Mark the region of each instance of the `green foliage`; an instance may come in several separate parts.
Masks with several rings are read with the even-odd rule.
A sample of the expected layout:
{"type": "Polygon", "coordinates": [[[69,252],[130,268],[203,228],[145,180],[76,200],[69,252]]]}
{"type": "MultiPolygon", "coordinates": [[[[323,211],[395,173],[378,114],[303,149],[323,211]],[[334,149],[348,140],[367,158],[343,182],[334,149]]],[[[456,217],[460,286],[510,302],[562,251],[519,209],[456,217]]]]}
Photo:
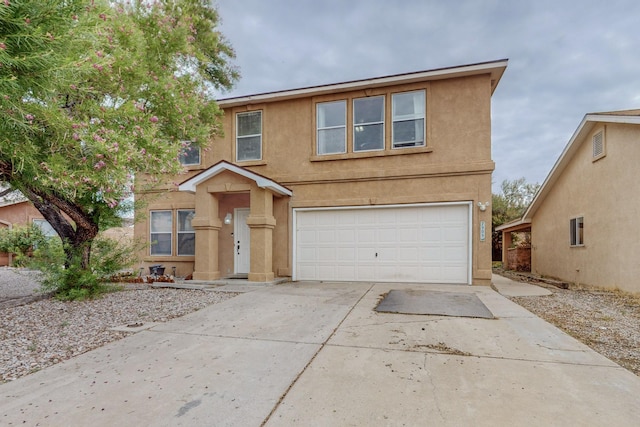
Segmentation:
{"type": "Polygon", "coordinates": [[[92,298],[113,289],[106,282],[108,278],[118,272],[131,266],[135,261],[134,255],[138,249],[137,244],[101,237],[94,239],[91,250],[94,255],[91,259],[91,269],[84,269],[81,264],[81,252],[76,252],[70,263],[59,238],[50,238],[42,237],[32,244],[35,249],[30,257],[25,256],[23,266],[39,270],[43,273],[41,283],[43,290],[55,292],[57,298],[64,300],[71,300],[92,298]]]}
{"type": "Polygon", "coordinates": [[[212,90],[230,88],[239,74],[230,62],[234,56],[234,51],[219,32],[217,11],[202,0],[131,0],[126,2],[103,0],[11,0],[0,3],[0,120],[0,184],[20,191],[33,202],[64,242],[66,271],[55,280],[64,280],[69,287],[75,279],[79,289],[92,285],[73,266],[92,274],[90,246],[98,231],[114,224],[122,203],[132,195],[134,176],[140,189],[159,186],[160,176],[180,174],[183,170],[178,160],[180,151],[188,144],[203,148],[213,136],[222,134],[221,111],[212,96],[212,90]]]}
{"type": "Polygon", "coordinates": [[[492,224],[494,228],[503,224],[521,217],[539,189],[540,185],[536,183],[534,184],[527,183],[524,177],[512,181],[504,180],[501,185],[501,193],[492,195],[492,224]]]}
{"type": "Polygon", "coordinates": [[[531,184],[526,182],[525,178],[522,177],[513,181],[505,180],[501,183],[501,193],[492,195],[492,257],[495,261],[501,259],[502,243],[502,239],[501,232],[494,231],[496,227],[521,217],[524,213],[535,196],[540,186],[538,183],[531,184]]]}
{"type": "Polygon", "coordinates": [[[47,239],[43,234],[39,227],[33,225],[28,226],[16,227],[11,229],[7,228],[0,229],[0,252],[4,252],[14,254],[13,262],[14,266],[23,267],[29,262],[29,255],[35,248],[42,247],[48,244],[47,239]]]}

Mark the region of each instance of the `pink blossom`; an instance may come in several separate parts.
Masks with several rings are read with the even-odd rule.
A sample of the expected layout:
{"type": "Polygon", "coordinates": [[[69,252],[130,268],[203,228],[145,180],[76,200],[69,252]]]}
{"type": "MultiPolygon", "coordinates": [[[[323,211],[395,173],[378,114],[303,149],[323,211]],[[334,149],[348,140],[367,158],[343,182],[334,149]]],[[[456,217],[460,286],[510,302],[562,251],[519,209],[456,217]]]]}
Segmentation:
{"type": "Polygon", "coordinates": [[[105,167],[106,165],[106,163],[104,161],[100,160],[100,161],[94,164],[94,169],[99,170],[105,167]]]}
{"type": "Polygon", "coordinates": [[[156,116],[152,116],[149,120],[153,123],[157,123],[158,122],[158,118],[156,116]]]}
{"type": "Polygon", "coordinates": [[[0,43],[0,48],[1,50],[5,50],[6,48],[6,47],[5,43],[0,43]]]}
{"type": "Polygon", "coordinates": [[[77,141],[77,140],[81,139],[80,138],[79,134],[75,133],[72,136],[73,139],[77,141]]]}
{"type": "Polygon", "coordinates": [[[29,121],[32,121],[34,118],[35,117],[31,114],[27,114],[26,116],[25,114],[25,118],[29,121]]]}

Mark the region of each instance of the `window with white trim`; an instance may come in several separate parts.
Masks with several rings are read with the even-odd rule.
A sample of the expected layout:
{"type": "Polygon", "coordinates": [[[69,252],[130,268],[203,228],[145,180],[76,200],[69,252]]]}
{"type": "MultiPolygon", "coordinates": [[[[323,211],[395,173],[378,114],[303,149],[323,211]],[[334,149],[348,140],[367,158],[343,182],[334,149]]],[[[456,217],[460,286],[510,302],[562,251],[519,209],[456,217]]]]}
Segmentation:
{"type": "Polygon", "coordinates": [[[374,97],[358,98],[353,100],[353,152],[363,151],[384,150],[384,96],[372,96],[374,97]]]}
{"type": "Polygon", "coordinates": [[[334,154],[346,153],[346,101],[342,100],[340,101],[327,102],[317,104],[317,155],[334,154]]]}
{"type": "Polygon", "coordinates": [[[416,147],[425,145],[425,91],[415,91],[411,92],[396,93],[392,94],[392,148],[416,147]]]}
{"type": "Polygon", "coordinates": [[[199,165],[201,161],[200,158],[201,152],[199,147],[193,146],[187,141],[183,142],[183,146],[180,153],[179,158],[181,165],[186,166],[190,166],[199,165]]]}
{"type": "Polygon", "coordinates": [[[578,217],[570,219],[570,246],[584,246],[584,221],[583,217],[578,217]]]}
{"type": "Polygon", "coordinates": [[[42,234],[46,237],[56,237],[58,236],[57,232],[56,232],[48,221],[44,219],[33,219],[33,225],[41,230],[42,234]]]}
{"type": "Polygon", "coordinates": [[[156,211],[150,211],[150,255],[172,255],[172,244],[173,212],[170,210],[160,210],[156,211]]]}
{"type": "Polygon", "coordinates": [[[593,159],[596,160],[601,158],[605,156],[605,148],[604,131],[602,130],[593,135],[592,140],[592,147],[593,159]]]}
{"type": "Polygon", "coordinates": [[[195,255],[195,231],[192,226],[191,222],[195,215],[195,210],[177,210],[177,256],[190,255],[195,255]]]}
{"type": "Polygon", "coordinates": [[[251,112],[238,113],[236,116],[236,161],[243,161],[262,160],[262,111],[253,111],[251,112]]]}

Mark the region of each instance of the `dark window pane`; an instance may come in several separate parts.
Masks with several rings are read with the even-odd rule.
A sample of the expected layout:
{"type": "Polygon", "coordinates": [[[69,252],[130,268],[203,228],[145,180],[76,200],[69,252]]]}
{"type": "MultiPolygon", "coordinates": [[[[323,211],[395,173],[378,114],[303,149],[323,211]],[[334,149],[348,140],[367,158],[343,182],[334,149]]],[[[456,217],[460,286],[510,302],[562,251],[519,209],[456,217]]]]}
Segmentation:
{"type": "Polygon", "coordinates": [[[383,122],[384,118],[384,97],[372,97],[370,98],[362,98],[354,100],[354,124],[383,122]]]}
{"type": "Polygon", "coordinates": [[[393,124],[393,135],[394,147],[411,146],[417,146],[424,145],[424,119],[418,120],[411,120],[395,122],[393,124]]]}
{"type": "Polygon", "coordinates": [[[180,163],[183,165],[196,165],[200,164],[200,149],[197,147],[187,146],[182,149],[180,156],[180,163]]]}
{"type": "Polygon", "coordinates": [[[318,104],[317,115],[318,129],[330,127],[345,126],[346,116],[346,101],[336,101],[338,102],[333,102],[318,104]]]}
{"type": "Polygon", "coordinates": [[[360,125],[354,126],[354,151],[379,150],[384,149],[384,145],[383,124],[375,124],[373,125],[360,125]]]}
{"type": "Polygon", "coordinates": [[[237,145],[238,143],[237,152],[237,158],[239,161],[248,160],[261,160],[261,136],[255,136],[253,137],[248,137],[238,138],[237,145]]]}
{"type": "Polygon", "coordinates": [[[194,230],[191,224],[191,222],[196,212],[192,210],[179,210],[178,213],[178,232],[187,231],[192,231],[194,230]]]}
{"type": "Polygon", "coordinates": [[[195,233],[178,233],[178,247],[177,252],[178,250],[178,255],[195,255],[195,233]]]}
{"type": "Polygon", "coordinates": [[[261,133],[261,111],[255,112],[238,114],[237,119],[237,136],[256,135],[261,133]]]}
{"type": "Polygon", "coordinates": [[[171,255],[171,233],[151,233],[151,255],[171,255]]]}

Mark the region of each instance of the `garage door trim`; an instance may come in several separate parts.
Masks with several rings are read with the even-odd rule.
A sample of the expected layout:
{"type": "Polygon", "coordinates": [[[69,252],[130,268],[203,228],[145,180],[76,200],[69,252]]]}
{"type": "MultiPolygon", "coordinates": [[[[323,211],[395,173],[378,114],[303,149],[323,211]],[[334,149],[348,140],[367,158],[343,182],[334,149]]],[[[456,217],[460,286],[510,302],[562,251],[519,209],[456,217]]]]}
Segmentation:
{"type": "Polygon", "coordinates": [[[317,211],[361,210],[372,209],[385,209],[400,208],[423,207],[454,206],[467,206],[468,235],[467,262],[467,284],[472,285],[473,243],[472,209],[473,201],[462,201],[460,202],[449,202],[427,203],[381,205],[361,206],[346,206],[324,207],[298,208],[293,208],[292,223],[292,280],[297,281],[297,216],[298,212],[317,211]]]}

